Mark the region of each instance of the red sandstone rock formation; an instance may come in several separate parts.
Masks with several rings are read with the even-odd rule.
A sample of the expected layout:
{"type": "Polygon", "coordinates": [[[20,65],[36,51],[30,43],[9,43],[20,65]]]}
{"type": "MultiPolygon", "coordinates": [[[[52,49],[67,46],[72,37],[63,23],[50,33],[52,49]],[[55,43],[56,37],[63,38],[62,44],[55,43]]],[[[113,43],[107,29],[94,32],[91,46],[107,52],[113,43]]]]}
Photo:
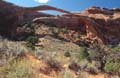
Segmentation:
{"type": "Polygon", "coordinates": [[[32,21],[39,21],[48,22],[53,24],[57,26],[58,27],[66,27],[67,25],[67,28],[75,30],[81,30],[87,33],[85,34],[89,37],[98,36],[96,37],[100,39],[99,40],[106,44],[110,43],[111,44],[115,44],[119,42],[120,40],[120,36],[119,32],[120,28],[120,9],[118,8],[111,9],[96,7],[95,6],[90,8],[83,12],[71,13],[67,11],[53,7],[45,5],[41,6],[33,7],[22,7],[15,5],[11,3],[6,2],[2,0],[0,2],[0,18],[1,16],[0,23],[1,27],[0,28],[0,34],[7,34],[14,35],[17,25],[18,25],[25,21],[26,20],[30,19],[30,20],[36,17],[39,17],[40,15],[40,18],[37,18],[32,21]],[[51,17],[41,17],[41,13],[38,12],[36,12],[40,10],[54,10],[66,13],[67,14],[57,15],[59,16],[51,15],[47,15],[51,17]],[[28,17],[30,16],[31,18],[28,17]]]}
{"type": "Polygon", "coordinates": [[[70,29],[79,30],[83,30],[87,32],[86,35],[88,35],[88,37],[91,37],[91,35],[97,36],[98,40],[105,44],[115,44],[119,42],[120,40],[120,36],[119,32],[120,28],[120,10],[119,8],[115,9],[110,9],[97,7],[94,7],[90,8],[83,12],[79,12],[75,13],[73,11],[72,15],[70,14],[65,14],[54,17],[42,17],[32,20],[35,21],[41,21],[53,23],[55,25],[59,27],[63,27],[67,26],[70,29]]]}
{"type": "MultiPolygon", "coordinates": [[[[0,34],[5,34],[5,35],[9,34],[13,36],[14,36],[17,25],[21,24],[22,23],[26,20],[28,19],[32,19],[37,16],[41,16],[43,13],[42,14],[37,12],[37,11],[46,10],[53,10],[65,13],[70,13],[70,12],[57,8],[51,6],[45,5],[38,6],[34,7],[23,7],[15,5],[11,3],[7,2],[3,0],[0,0],[0,18],[1,16],[0,21],[0,26],[1,24],[0,29],[0,34]],[[28,17],[32,16],[32,15],[34,16],[30,18],[26,18],[26,16],[28,17]],[[36,14],[36,15],[33,14],[37,13],[36,14]]],[[[48,16],[50,16],[49,14],[48,16]]]]}

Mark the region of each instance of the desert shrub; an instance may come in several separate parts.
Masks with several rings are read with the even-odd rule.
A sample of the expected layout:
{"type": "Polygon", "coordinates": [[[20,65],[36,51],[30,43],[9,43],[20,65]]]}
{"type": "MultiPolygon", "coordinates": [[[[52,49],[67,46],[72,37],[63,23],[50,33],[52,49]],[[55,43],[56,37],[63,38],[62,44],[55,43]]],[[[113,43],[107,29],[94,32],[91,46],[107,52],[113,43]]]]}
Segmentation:
{"type": "Polygon", "coordinates": [[[0,54],[1,58],[3,56],[5,56],[6,59],[11,59],[15,58],[20,55],[24,53],[25,52],[25,48],[22,44],[18,42],[14,42],[6,40],[1,40],[0,43],[0,54]]]}
{"type": "Polygon", "coordinates": [[[117,45],[112,48],[112,50],[116,52],[119,51],[120,51],[120,44],[117,45]]]}
{"type": "Polygon", "coordinates": [[[66,51],[68,52],[65,52],[64,56],[69,57],[71,56],[70,52],[66,51]]]}
{"type": "Polygon", "coordinates": [[[70,62],[75,62],[80,65],[85,65],[90,61],[87,60],[89,55],[86,47],[81,47],[77,50],[75,50],[77,51],[73,53],[71,52],[70,62]]]}
{"type": "Polygon", "coordinates": [[[99,57],[99,52],[97,52],[94,50],[91,49],[88,51],[89,55],[89,59],[87,60],[91,60],[89,61],[94,60],[95,60],[98,55],[99,57]]]}
{"type": "Polygon", "coordinates": [[[87,48],[85,47],[81,47],[78,55],[78,60],[80,61],[87,58],[89,54],[88,55],[87,48]]]}
{"type": "Polygon", "coordinates": [[[88,78],[88,76],[87,72],[81,71],[79,71],[78,78],[88,78]]]}
{"type": "Polygon", "coordinates": [[[110,78],[120,78],[120,76],[113,76],[110,78]]]}
{"type": "Polygon", "coordinates": [[[32,67],[31,62],[24,59],[22,60],[17,61],[19,60],[16,61],[15,59],[11,64],[6,65],[2,67],[0,67],[0,78],[32,78],[32,67]]]}
{"type": "Polygon", "coordinates": [[[49,29],[54,35],[58,35],[60,33],[60,29],[55,27],[49,27],[49,29]]]}
{"type": "Polygon", "coordinates": [[[39,69],[40,72],[47,75],[54,71],[55,72],[59,73],[60,72],[61,72],[63,68],[61,64],[59,64],[61,63],[55,60],[50,58],[51,59],[44,59],[44,60],[46,64],[46,66],[39,69]]]}
{"type": "Polygon", "coordinates": [[[53,70],[57,72],[61,71],[63,68],[61,64],[59,64],[61,63],[53,59],[48,59],[50,60],[46,60],[47,65],[53,70]]]}
{"type": "Polygon", "coordinates": [[[120,63],[116,61],[114,61],[110,59],[108,59],[105,64],[104,70],[107,72],[118,72],[120,69],[120,63]]]}
{"type": "MultiPolygon", "coordinates": [[[[92,48],[89,48],[88,51],[89,57],[88,55],[88,59],[91,63],[91,61],[96,61],[103,64],[104,63],[106,62],[106,60],[108,57],[112,52],[109,47],[102,45],[97,45],[92,48]]],[[[103,65],[103,66],[104,66],[105,65],[103,65]]]]}
{"type": "Polygon", "coordinates": [[[26,39],[27,43],[27,47],[32,48],[30,49],[35,50],[35,45],[38,41],[38,40],[37,36],[30,36],[26,39]]]}
{"type": "Polygon", "coordinates": [[[68,67],[69,69],[75,71],[73,72],[77,72],[81,69],[80,65],[74,62],[72,62],[68,67]]]}
{"type": "Polygon", "coordinates": [[[64,28],[60,28],[60,32],[65,33],[69,32],[68,31],[68,29],[66,25],[64,28]]]}
{"type": "Polygon", "coordinates": [[[88,49],[88,53],[89,53],[88,59],[90,62],[95,61],[96,63],[95,67],[101,70],[104,70],[106,72],[115,74],[113,73],[116,73],[117,75],[120,69],[120,61],[119,61],[120,59],[119,48],[120,50],[119,46],[120,45],[112,47],[110,44],[110,46],[106,45],[99,45],[99,44],[95,46],[91,49],[92,48],[88,49]]]}
{"type": "Polygon", "coordinates": [[[73,72],[69,70],[66,70],[62,71],[63,75],[62,73],[63,77],[64,78],[75,78],[75,76],[73,72]]]}
{"type": "Polygon", "coordinates": [[[36,48],[35,51],[36,56],[40,59],[44,57],[43,55],[44,51],[40,48],[36,48]]]}

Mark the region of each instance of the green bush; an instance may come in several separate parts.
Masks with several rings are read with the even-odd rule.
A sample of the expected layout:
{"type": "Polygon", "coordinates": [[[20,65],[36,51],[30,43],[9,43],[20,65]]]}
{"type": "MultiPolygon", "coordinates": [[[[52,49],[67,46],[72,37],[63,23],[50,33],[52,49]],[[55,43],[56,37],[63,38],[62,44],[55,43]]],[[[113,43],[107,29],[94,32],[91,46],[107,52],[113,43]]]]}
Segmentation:
{"type": "Polygon", "coordinates": [[[5,39],[6,40],[2,40],[2,42],[0,39],[0,57],[2,58],[3,57],[5,58],[3,59],[11,60],[24,53],[26,49],[25,48],[21,43],[17,42],[15,42],[9,41],[5,39]],[[5,56],[6,57],[4,57],[4,56],[5,56]]]}
{"type": "Polygon", "coordinates": [[[66,25],[65,28],[60,28],[60,32],[65,33],[69,32],[68,31],[68,29],[66,25]]]}
{"type": "Polygon", "coordinates": [[[107,62],[105,64],[104,70],[107,72],[118,72],[120,69],[120,63],[116,61],[110,60],[111,59],[107,60],[107,62]]]}
{"type": "Polygon", "coordinates": [[[112,48],[112,50],[116,52],[119,51],[120,51],[120,44],[118,44],[118,45],[112,48]]]}
{"type": "Polygon", "coordinates": [[[68,70],[65,70],[61,72],[64,74],[62,74],[64,78],[75,78],[74,73],[72,71],[68,70]]]}
{"type": "Polygon", "coordinates": [[[20,60],[19,61],[17,60],[18,61],[14,60],[11,64],[6,65],[2,67],[0,67],[0,78],[31,78],[32,76],[32,67],[31,62],[24,59],[20,60]]]}
{"type": "Polygon", "coordinates": [[[66,51],[68,52],[65,52],[64,56],[69,57],[71,56],[70,52],[66,51]]]}
{"type": "Polygon", "coordinates": [[[110,78],[120,78],[120,76],[113,76],[110,78]]]}
{"type": "Polygon", "coordinates": [[[80,53],[79,51],[78,57],[79,61],[80,61],[87,58],[89,55],[87,51],[87,48],[85,47],[81,47],[80,49],[80,53]]]}
{"type": "Polygon", "coordinates": [[[30,49],[35,50],[35,45],[38,41],[38,40],[37,36],[30,36],[26,39],[27,43],[27,47],[32,48],[30,49]]]}

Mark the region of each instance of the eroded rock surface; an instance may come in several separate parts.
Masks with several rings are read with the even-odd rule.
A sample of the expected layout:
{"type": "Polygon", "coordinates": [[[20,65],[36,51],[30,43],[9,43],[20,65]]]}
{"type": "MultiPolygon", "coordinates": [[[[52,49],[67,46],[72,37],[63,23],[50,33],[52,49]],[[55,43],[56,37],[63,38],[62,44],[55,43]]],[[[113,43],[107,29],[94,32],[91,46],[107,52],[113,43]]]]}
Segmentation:
{"type": "Polygon", "coordinates": [[[103,43],[106,44],[115,44],[119,43],[120,39],[120,33],[119,35],[120,25],[120,8],[109,9],[105,8],[95,7],[96,6],[89,8],[88,9],[82,12],[72,12],[72,13],[68,11],[63,10],[55,7],[53,7],[46,5],[39,6],[33,7],[24,7],[18,6],[8,2],[6,2],[3,0],[1,0],[0,3],[0,18],[1,16],[0,23],[1,27],[0,28],[0,34],[5,35],[14,36],[16,32],[16,29],[18,25],[29,20],[35,19],[32,21],[34,22],[38,21],[43,22],[50,23],[56,26],[57,27],[66,27],[73,30],[79,30],[85,33],[86,34],[86,38],[92,38],[96,37],[98,41],[103,43]],[[46,13],[36,12],[42,10],[52,10],[59,11],[65,13],[65,14],[58,15],[44,14],[46,13]]]}
{"type": "Polygon", "coordinates": [[[44,5],[33,7],[24,7],[18,6],[14,4],[7,2],[3,0],[1,0],[0,3],[0,18],[1,16],[0,21],[0,26],[1,24],[0,30],[0,34],[5,35],[14,36],[15,34],[15,33],[17,26],[18,25],[24,22],[26,21],[24,20],[34,19],[32,18],[43,16],[41,15],[46,16],[44,15],[49,16],[53,16],[53,15],[41,13],[40,13],[36,11],[47,10],[53,10],[65,13],[69,13],[69,12],[58,8],[46,5],[44,5]]]}
{"type": "Polygon", "coordinates": [[[120,39],[120,33],[119,35],[120,25],[120,9],[118,8],[111,9],[96,7],[92,7],[82,12],[74,12],[71,14],[64,14],[54,17],[41,17],[34,20],[35,21],[42,21],[52,23],[58,27],[66,27],[70,29],[76,30],[80,30],[84,31],[89,38],[94,36],[94,37],[96,36],[97,37],[99,42],[101,42],[105,44],[115,44],[119,43],[120,39]]]}

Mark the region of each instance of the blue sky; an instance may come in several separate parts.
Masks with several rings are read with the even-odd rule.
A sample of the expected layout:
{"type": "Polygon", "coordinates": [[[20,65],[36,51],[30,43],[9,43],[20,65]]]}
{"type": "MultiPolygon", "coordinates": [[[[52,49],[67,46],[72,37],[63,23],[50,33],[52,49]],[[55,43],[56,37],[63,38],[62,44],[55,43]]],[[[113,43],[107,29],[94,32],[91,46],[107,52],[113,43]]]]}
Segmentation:
{"type": "MultiPolygon", "coordinates": [[[[26,6],[26,7],[30,6],[28,7],[41,5],[45,4],[57,7],[70,11],[80,11],[84,10],[89,7],[93,6],[97,6],[109,8],[120,8],[120,0],[50,0],[46,3],[41,3],[34,0],[7,0],[21,6],[26,6]]],[[[57,12],[50,11],[46,11],[49,13],[52,13],[55,14],[53,13],[57,14],[57,12]]]]}

